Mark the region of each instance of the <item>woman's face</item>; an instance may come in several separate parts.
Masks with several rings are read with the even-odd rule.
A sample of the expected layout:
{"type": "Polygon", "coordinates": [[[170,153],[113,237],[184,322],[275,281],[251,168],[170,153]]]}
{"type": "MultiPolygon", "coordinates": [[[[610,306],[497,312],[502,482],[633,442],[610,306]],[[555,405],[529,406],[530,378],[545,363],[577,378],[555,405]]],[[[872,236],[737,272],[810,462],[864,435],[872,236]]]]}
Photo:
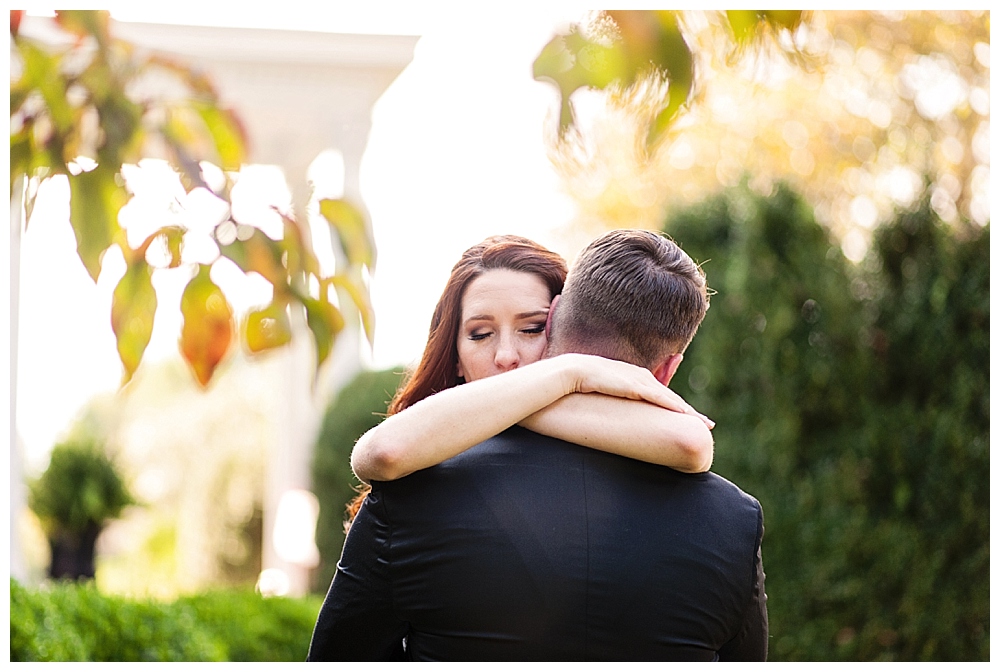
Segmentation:
{"type": "Polygon", "coordinates": [[[485,272],[469,283],[464,293],[458,335],[458,375],[468,382],[495,375],[540,360],[546,346],[545,325],[551,301],[549,290],[545,283],[534,274],[504,269],[494,269],[485,272]]]}

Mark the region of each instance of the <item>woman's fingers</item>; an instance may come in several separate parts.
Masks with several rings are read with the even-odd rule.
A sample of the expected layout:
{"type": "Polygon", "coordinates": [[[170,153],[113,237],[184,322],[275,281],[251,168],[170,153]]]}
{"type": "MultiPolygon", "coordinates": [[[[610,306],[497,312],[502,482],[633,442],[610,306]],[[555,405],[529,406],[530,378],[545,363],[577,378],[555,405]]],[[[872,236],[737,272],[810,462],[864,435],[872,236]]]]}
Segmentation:
{"type": "Polygon", "coordinates": [[[714,421],[698,411],[684,400],[681,396],[672,390],[656,381],[654,377],[653,398],[644,398],[645,400],[656,404],[673,411],[693,415],[701,419],[709,429],[713,429],[715,425],[714,421]]]}
{"type": "Polygon", "coordinates": [[[577,355],[583,363],[583,374],[578,391],[583,392],[597,392],[613,396],[646,401],[672,411],[698,416],[710,430],[716,425],[713,421],[697,411],[678,394],[658,381],[648,369],[624,362],[591,355],[577,355]]]}

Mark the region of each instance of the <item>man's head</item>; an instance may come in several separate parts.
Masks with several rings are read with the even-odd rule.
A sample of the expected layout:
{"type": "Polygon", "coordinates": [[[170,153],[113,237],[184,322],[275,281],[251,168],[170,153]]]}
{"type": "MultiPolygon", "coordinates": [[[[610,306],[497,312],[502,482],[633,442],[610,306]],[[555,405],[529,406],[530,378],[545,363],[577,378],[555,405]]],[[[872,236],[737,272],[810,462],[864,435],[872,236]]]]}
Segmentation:
{"type": "Polygon", "coordinates": [[[664,382],[668,382],[706,313],[708,306],[707,287],[704,274],[694,261],[668,238],[645,230],[615,230],[600,237],[586,247],[571,268],[558,304],[553,304],[549,338],[549,355],[576,352],[599,355],[632,363],[650,369],[664,382]]]}

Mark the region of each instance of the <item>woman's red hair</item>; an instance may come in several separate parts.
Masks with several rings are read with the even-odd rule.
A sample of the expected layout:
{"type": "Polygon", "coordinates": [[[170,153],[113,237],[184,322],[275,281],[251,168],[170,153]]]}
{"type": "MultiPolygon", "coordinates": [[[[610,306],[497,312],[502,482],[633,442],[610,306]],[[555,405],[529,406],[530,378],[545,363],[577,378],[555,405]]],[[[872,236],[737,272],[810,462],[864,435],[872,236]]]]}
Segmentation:
{"type": "MultiPolygon", "coordinates": [[[[567,265],[561,256],[526,238],[512,235],[491,236],[465,251],[453,268],[432,316],[427,343],[420,362],[390,403],[387,414],[392,415],[436,393],[465,382],[457,374],[458,362],[457,341],[464,293],[470,283],[488,270],[503,269],[534,274],[542,280],[550,291],[550,298],[561,293],[567,273],[567,265]]],[[[355,516],[370,488],[364,485],[358,495],[348,506],[348,526],[355,516]]]]}

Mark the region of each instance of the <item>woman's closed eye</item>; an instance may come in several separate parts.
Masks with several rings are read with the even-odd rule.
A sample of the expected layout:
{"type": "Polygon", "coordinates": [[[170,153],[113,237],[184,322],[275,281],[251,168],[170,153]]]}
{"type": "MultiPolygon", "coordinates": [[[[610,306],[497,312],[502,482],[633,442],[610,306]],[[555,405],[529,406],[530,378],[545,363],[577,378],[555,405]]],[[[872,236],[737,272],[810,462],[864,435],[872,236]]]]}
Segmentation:
{"type": "Polygon", "coordinates": [[[533,325],[526,327],[521,330],[525,333],[532,334],[538,334],[543,333],[545,328],[545,323],[540,323],[542,324],[533,325]]]}
{"type": "Polygon", "coordinates": [[[490,331],[478,332],[479,331],[468,334],[469,340],[476,341],[483,340],[494,333],[490,331]]]}

